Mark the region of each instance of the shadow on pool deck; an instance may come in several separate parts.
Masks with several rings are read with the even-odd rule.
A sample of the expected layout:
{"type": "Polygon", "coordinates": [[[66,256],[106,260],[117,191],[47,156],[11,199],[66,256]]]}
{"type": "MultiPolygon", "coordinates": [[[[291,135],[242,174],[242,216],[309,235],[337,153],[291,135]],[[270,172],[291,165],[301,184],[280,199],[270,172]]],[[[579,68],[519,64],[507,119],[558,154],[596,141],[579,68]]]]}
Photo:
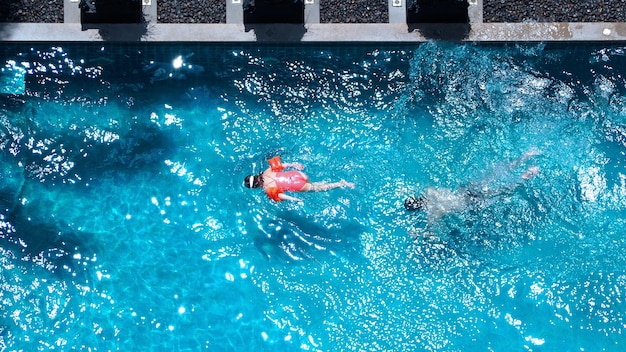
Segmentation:
{"type": "Polygon", "coordinates": [[[4,40],[8,38],[8,34],[7,34],[10,29],[10,24],[13,20],[10,14],[11,9],[10,8],[11,4],[15,2],[14,0],[3,0],[0,4],[0,40],[4,40]]]}
{"type": "Polygon", "coordinates": [[[101,37],[105,41],[140,41],[147,33],[147,25],[140,1],[106,0],[84,0],[80,2],[81,14],[81,26],[82,30],[93,29],[97,29],[101,37]],[[116,25],[118,24],[126,24],[122,27],[116,25]]]}
{"type": "MultiPolygon", "coordinates": [[[[10,25],[6,23],[0,23],[0,41],[5,40],[9,38],[10,25]]],[[[0,18],[0,21],[4,20],[0,18]]]]}
{"type": "Polygon", "coordinates": [[[304,24],[285,24],[279,23],[277,24],[247,24],[245,27],[245,31],[254,30],[257,42],[268,42],[275,41],[286,42],[301,41],[307,31],[304,24]]]}
{"type": "Polygon", "coordinates": [[[407,0],[406,17],[409,33],[416,29],[427,39],[431,39],[453,41],[461,41],[467,38],[471,30],[470,21],[468,10],[469,6],[468,1],[448,0],[407,0]]]}
{"type": "Polygon", "coordinates": [[[243,21],[246,32],[254,30],[257,41],[301,41],[306,31],[304,23],[304,5],[303,1],[283,0],[246,0],[243,5],[244,13],[243,21]]]}
{"type": "Polygon", "coordinates": [[[122,25],[116,24],[96,24],[82,25],[82,30],[93,29],[97,29],[99,34],[104,41],[119,41],[136,42],[141,41],[144,36],[148,35],[148,23],[145,22],[140,24],[126,24],[122,25]]]}
{"type": "Polygon", "coordinates": [[[417,29],[424,38],[431,39],[449,41],[462,41],[467,38],[471,30],[471,27],[469,23],[459,23],[447,24],[443,27],[441,24],[429,23],[408,23],[408,29],[409,33],[417,29]]]}

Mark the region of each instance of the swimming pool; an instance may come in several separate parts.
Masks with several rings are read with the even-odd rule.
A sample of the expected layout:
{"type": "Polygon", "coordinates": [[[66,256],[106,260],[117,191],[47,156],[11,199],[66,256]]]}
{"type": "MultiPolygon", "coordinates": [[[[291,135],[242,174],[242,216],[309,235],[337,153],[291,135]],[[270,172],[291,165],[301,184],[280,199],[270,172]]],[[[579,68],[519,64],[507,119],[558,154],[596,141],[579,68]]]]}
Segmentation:
{"type": "Polygon", "coordinates": [[[626,236],[624,232],[626,204],[626,92],[624,46],[601,44],[452,44],[429,42],[417,45],[312,45],[274,46],[242,45],[2,44],[3,84],[0,141],[2,172],[1,198],[0,351],[19,350],[335,351],[614,350],[625,342],[626,236]],[[540,169],[539,175],[473,208],[447,214],[436,221],[404,209],[403,200],[432,187],[456,189],[485,178],[502,188],[517,182],[521,171],[506,166],[531,149],[542,152],[524,165],[540,169]],[[356,188],[301,194],[305,204],[269,201],[262,191],[243,188],[243,176],[263,170],[271,156],[302,163],[313,180],[345,179],[356,183],[356,188]]]}

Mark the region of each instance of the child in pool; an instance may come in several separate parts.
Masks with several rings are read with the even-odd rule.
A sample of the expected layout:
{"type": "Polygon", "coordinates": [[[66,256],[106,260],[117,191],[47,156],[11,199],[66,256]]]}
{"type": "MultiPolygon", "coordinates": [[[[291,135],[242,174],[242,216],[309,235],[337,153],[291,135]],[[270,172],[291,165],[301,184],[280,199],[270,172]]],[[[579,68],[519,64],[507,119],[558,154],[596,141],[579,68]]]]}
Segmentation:
{"type": "Polygon", "coordinates": [[[245,177],[244,182],[245,186],[249,188],[254,188],[263,187],[269,198],[275,201],[279,202],[283,200],[302,202],[301,199],[287,195],[283,192],[295,192],[326,191],[336,188],[345,187],[354,188],[354,184],[343,180],[336,182],[319,182],[311,183],[307,175],[301,171],[305,167],[299,163],[282,163],[279,155],[268,160],[270,167],[258,175],[250,175],[245,177]],[[296,169],[294,170],[285,170],[287,169],[296,169]]]}
{"type": "MultiPolygon", "coordinates": [[[[521,182],[516,182],[508,186],[495,189],[490,189],[488,180],[472,183],[456,190],[452,190],[447,188],[428,188],[418,197],[410,197],[405,200],[404,207],[409,211],[425,211],[430,221],[436,220],[446,215],[463,211],[468,208],[486,200],[486,199],[512,191],[524,182],[530,179],[538,174],[539,170],[538,166],[531,166],[521,174],[521,182]]],[[[532,149],[527,152],[519,159],[509,164],[507,168],[509,172],[534,156],[541,153],[536,149],[532,149]]]]}

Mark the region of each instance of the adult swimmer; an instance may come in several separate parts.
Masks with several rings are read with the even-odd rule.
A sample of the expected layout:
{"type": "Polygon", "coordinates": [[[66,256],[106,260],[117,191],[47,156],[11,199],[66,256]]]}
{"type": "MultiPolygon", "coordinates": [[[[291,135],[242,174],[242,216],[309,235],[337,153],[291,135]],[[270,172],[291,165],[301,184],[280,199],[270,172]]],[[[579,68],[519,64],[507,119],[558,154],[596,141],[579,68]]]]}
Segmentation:
{"type": "Polygon", "coordinates": [[[303,172],[304,166],[300,163],[281,163],[280,156],[276,156],[268,160],[270,167],[258,175],[250,175],[245,177],[244,182],[245,186],[249,188],[256,188],[263,187],[269,198],[278,202],[285,200],[303,202],[301,199],[285,194],[285,192],[296,192],[325,191],[337,188],[354,188],[354,184],[343,180],[336,182],[317,182],[311,183],[307,175],[303,172]]]}
{"type": "MultiPolygon", "coordinates": [[[[524,182],[536,176],[539,172],[539,168],[533,165],[526,169],[520,176],[521,182],[517,181],[507,186],[491,189],[489,182],[493,181],[494,177],[471,183],[467,186],[461,187],[457,190],[453,190],[446,188],[427,188],[420,196],[407,198],[404,202],[405,209],[409,211],[424,211],[428,216],[429,220],[436,220],[448,214],[461,212],[472,206],[477,205],[492,197],[510,192],[514,190],[524,182]]],[[[526,161],[541,153],[536,149],[531,149],[520,158],[508,164],[506,172],[510,172],[526,161]]]]}

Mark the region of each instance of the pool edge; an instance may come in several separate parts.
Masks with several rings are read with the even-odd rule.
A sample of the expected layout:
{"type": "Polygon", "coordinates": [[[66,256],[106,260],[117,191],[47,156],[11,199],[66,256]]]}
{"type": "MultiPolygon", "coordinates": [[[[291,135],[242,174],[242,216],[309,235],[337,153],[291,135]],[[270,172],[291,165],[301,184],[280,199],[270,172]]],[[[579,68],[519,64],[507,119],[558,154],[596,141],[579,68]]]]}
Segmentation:
{"type": "Polygon", "coordinates": [[[141,25],[129,24],[120,24],[100,25],[96,28],[86,29],[79,23],[0,23],[0,40],[5,41],[43,42],[54,41],[68,42],[81,41],[130,41],[153,42],[254,42],[258,41],[291,42],[422,42],[431,39],[448,39],[456,41],[483,42],[556,41],[626,41],[626,22],[598,22],[590,23],[564,22],[562,23],[471,23],[466,25],[466,33],[461,33],[462,37],[454,37],[459,31],[459,26],[452,24],[427,24],[418,29],[411,29],[407,24],[399,23],[369,24],[266,24],[247,28],[242,24],[181,24],[149,23],[141,25]],[[433,38],[422,33],[439,33],[442,38],[433,38]],[[449,37],[445,37],[447,32],[454,33],[449,37]]]}

